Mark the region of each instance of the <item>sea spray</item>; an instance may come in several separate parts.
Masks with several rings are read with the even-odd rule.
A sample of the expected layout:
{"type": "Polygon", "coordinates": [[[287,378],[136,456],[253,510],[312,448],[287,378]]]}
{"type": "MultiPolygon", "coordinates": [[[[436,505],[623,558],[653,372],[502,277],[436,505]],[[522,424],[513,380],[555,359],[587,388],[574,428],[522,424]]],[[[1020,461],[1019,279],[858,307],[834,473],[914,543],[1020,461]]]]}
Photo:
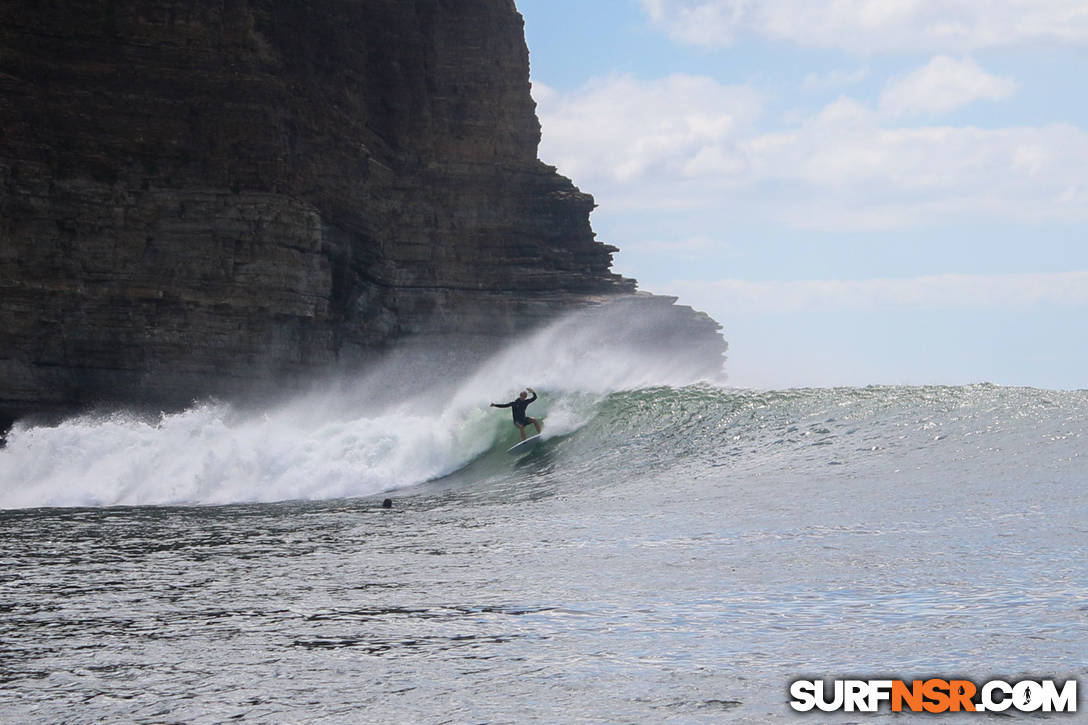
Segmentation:
{"type": "Polygon", "coordinates": [[[593,417],[597,406],[609,393],[652,385],[687,384],[704,376],[706,365],[682,347],[646,344],[657,321],[652,314],[637,318],[608,306],[600,310],[575,314],[499,350],[474,370],[450,370],[438,365],[407,367],[395,356],[358,377],[345,378],[292,399],[257,407],[239,408],[227,403],[206,401],[183,411],[152,417],[121,412],[75,417],[52,427],[16,424],[0,454],[0,508],[234,503],[366,496],[414,485],[453,473],[494,447],[511,445],[516,434],[507,415],[487,408],[490,402],[504,402],[530,384],[543,394],[531,413],[544,418],[547,438],[571,434],[593,417]]]}
{"type": "Polygon", "coordinates": [[[129,415],[75,418],[51,428],[15,426],[0,457],[4,465],[0,507],[222,503],[330,498],[367,495],[417,483],[449,472],[489,447],[494,437],[495,422],[483,418],[481,413],[457,415],[450,411],[427,417],[401,412],[343,420],[331,419],[311,428],[298,427],[290,405],[260,414],[242,414],[223,403],[208,403],[152,421],[129,415]]]}

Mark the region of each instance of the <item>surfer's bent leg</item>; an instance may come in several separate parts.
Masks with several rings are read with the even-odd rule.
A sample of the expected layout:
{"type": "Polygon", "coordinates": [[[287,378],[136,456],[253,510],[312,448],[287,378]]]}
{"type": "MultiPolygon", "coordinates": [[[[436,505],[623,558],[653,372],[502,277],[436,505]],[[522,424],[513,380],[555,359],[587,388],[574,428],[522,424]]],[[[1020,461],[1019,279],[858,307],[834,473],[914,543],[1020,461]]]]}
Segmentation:
{"type": "Polygon", "coordinates": [[[515,424],[518,428],[522,441],[526,440],[525,426],[516,422],[515,424]]]}
{"type": "Polygon", "coordinates": [[[541,433],[541,428],[539,423],[537,419],[532,417],[529,418],[529,419],[535,427],[538,434],[541,433]]]}

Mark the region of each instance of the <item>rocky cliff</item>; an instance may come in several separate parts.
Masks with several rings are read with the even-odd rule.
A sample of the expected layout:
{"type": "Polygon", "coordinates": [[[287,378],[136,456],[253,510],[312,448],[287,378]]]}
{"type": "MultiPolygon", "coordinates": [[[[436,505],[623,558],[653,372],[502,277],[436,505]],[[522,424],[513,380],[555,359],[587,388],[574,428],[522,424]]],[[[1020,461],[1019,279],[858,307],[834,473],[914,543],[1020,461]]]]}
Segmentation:
{"type": "MultiPolygon", "coordinates": [[[[610,273],[612,247],[597,242],[587,220],[594,201],[535,157],[540,133],[531,98],[522,20],[511,0],[110,0],[0,1],[0,418],[111,401],[181,406],[200,394],[234,395],[269,382],[297,381],[329,367],[363,365],[395,341],[431,345],[440,352],[452,332],[462,339],[493,340],[531,327],[561,311],[634,291],[634,282],[610,273]]],[[[678,309],[676,323],[715,337],[723,350],[713,321],[678,309]]]]}

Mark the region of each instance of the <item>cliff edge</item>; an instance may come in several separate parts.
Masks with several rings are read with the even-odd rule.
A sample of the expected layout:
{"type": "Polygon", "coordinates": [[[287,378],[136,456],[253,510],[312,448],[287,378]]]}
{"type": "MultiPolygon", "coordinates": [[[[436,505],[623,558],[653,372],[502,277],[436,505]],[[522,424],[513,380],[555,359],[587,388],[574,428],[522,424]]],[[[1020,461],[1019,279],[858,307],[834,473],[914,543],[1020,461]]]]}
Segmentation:
{"type": "MultiPolygon", "coordinates": [[[[440,350],[451,335],[484,344],[531,328],[563,311],[634,293],[635,283],[610,272],[612,248],[596,241],[588,220],[594,200],[536,158],[540,132],[532,99],[522,20],[511,0],[329,0],[290,4],[271,0],[118,0],[111,2],[2,0],[0,15],[0,420],[103,403],[184,405],[203,395],[229,396],[303,380],[319,371],[363,365],[394,344],[406,341],[440,350]]],[[[724,346],[713,320],[678,307],[674,323],[702,334],[720,361],[724,346]]]]}

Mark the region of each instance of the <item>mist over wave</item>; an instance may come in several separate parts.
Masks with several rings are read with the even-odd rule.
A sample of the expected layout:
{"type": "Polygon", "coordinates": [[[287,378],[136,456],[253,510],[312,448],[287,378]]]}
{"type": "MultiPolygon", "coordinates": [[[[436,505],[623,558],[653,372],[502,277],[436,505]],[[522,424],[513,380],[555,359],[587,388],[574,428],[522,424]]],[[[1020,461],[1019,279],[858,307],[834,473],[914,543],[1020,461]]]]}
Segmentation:
{"type": "Polygon", "coordinates": [[[707,365],[681,344],[651,344],[655,320],[610,314],[572,316],[503,349],[474,368],[462,369],[431,359],[393,357],[358,378],[332,381],[309,393],[254,409],[210,401],[155,418],[125,413],[76,417],[55,426],[16,425],[0,453],[0,508],[220,504],[364,497],[432,482],[414,493],[457,489],[472,497],[520,497],[529,477],[553,487],[615,486],[650,476],[673,482],[712,476],[727,480],[796,480],[798,486],[836,485],[859,476],[880,478],[938,467],[978,478],[983,489],[988,478],[1063,479],[1076,468],[1088,426],[1088,391],[1063,392],[981,385],[954,387],[889,387],[755,391],[728,390],[707,375],[707,365]],[[544,420],[544,436],[549,442],[523,463],[504,454],[518,438],[507,410],[489,409],[489,402],[507,402],[529,385],[542,395],[529,412],[544,420]]]}
{"type": "Polygon", "coordinates": [[[75,417],[55,426],[15,425],[0,453],[0,508],[233,503],[368,496],[429,481],[460,469],[494,447],[510,445],[517,439],[508,411],[489,409],[489,402],[508,402],[528,385],[543,394],[530,413],[547,417],[545,437],[569,434],[589,420],[594,405],[610,393],[653,385],[683,386],[707,378],[706,361],[678,346],[646,344],[660,320],[609,310],[571,315],[501,351],[474,370],[448,369],[436,361],[404,360],[396,355],[363,376],[330,382],[310,393],[259,408],[239,408],[217,401],[200,402],[183,411],[153,418],[121,412],[75,417]]]}

